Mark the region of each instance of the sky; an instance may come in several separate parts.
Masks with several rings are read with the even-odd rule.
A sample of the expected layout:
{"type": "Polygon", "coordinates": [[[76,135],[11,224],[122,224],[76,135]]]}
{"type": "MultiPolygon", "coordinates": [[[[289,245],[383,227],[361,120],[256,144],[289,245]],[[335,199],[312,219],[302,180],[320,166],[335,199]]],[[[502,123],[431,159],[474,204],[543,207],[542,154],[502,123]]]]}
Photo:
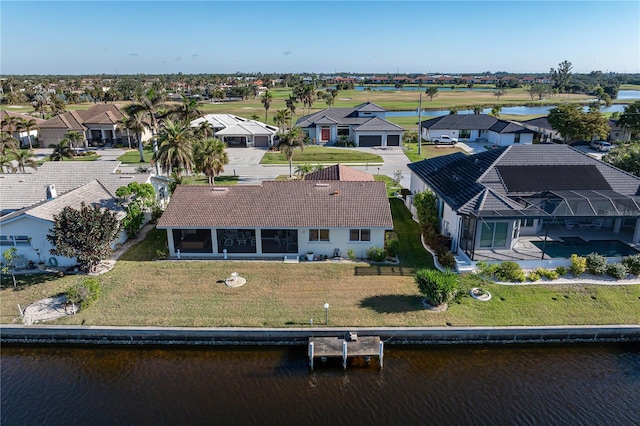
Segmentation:
{"type": "Polygon", "coordinates": [[[233,1],[34,1],[0,0],[0,74],[92,74],[237,73],[351,73],[372,74],[419,73],[481,73],[504,71],[512,73],[547,73],[565,59],[572,63],[574,74],[594,71],[640,73],[640,1],[434,1],[233,1]]]}

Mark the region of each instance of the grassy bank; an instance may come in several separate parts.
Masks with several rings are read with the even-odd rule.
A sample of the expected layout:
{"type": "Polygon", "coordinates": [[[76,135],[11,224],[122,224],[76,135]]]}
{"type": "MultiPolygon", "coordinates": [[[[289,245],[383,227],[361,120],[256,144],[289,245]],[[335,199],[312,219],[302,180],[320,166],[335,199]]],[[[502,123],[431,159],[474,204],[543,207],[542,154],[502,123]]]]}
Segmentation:
{"type": "MultiPolygon", "coordinates": [[[[305,164],[303,163],[315,164],[324,163],[324,164],[347,163],[384,163],[381,156],[358,151],[354,149],[339,149],[320,146],[306,146],[303,151],[298,149],[294,150],[293,162],[297,164],[305,164]]],[[[288,164],[288,161],[284,153],[267,151],[259,164],[288,164]]]]}

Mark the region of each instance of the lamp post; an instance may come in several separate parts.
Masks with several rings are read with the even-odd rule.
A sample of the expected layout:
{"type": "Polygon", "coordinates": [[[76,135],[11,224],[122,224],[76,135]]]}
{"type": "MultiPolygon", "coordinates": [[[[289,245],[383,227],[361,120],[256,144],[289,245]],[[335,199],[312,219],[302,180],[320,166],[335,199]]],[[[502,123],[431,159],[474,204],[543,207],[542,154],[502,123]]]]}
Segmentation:
{"type": "Polygon", "coordinates": [[[328,325],[328,310],[330,305],[328,303],[324,303],[325,315],[325,324],[328,325]]]}

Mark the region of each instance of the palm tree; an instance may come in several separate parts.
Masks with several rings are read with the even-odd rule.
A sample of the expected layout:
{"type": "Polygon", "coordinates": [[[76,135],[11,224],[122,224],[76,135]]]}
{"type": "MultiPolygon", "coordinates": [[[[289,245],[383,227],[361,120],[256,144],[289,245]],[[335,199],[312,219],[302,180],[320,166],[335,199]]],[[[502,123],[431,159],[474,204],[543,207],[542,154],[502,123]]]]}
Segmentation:
{"type": "Polygon", "coordinates": [[[210,185],[214,185],[214,178],[224,171],[224,165],[229,164],[229,159],[225,150],[226,146],[223,142],[215,138],[206,138],[196,144],[194,151],[194,161],[197,170],[203,173],[208,177],[210,185]]]}
{"type": "Polygon", "coordinates": [[[0,155],[0,172],[3,173],[15,173],[17,170],[15,166],[13,164],[13,159],[6,155],[0,155]]]}
{"type": "Polygon", "coordinates": [[[26,167],[30,167],[37,170],[38,165],[37,161],[34,156],[34,152],[31,150],[12,150],[11,155],[17,163],[18,170],[23,173],[26,173],[26,167]]]}
{"type": "Polygon", "coordinates": [[[286,106],[287,108],[290,112],[290,128],[293,128],[293,122],[292,124],[293,116],[295,115],[297,99],[296,96],[290,95],[288,99],[286,101],[286,106]]]}
{"type": "Polygon", "coordinates": [[[31,135],[31,131],[39,129],[38,128],[37,122],[33,119],[25,120],[27,119],[21,119],[18,125],[19,130],[27,133],[27,137],[29,144],[29,149],[32,150],[33,148],[32,140],[31,135]]]}
{"type": "Polygon", "coordinates": [[[257,121],[258,121],[260,117],[258,115],[254,114],[253,113],[250,117],[252,120],[257,121]]]}
{"type": "Polygon", "coordinates": [[[144,113],[140,112],[133,112],[132,114],[128,114],[124,113],[127,114],[118,122],[118,126],[122,129],[125,129],[134,133],[138,144],[138,148],[140,156],[140,162],[145,162],[144,155],[144,149],[142,141],[142,135],[146,129],[150,128],[150,123],[144,120],[144,113]]]}
{"type": "Polygon", "coordinates": [[[174,118],[180,121],[189,122],[203,115],[203,113],[200,108],[201,104],[195,99],[189,99],[182,95],[182,104],[178,105],[173,109],[169,111],[169,115],[174,118]]]}
{"type": "Polygon", "coordinates": [[[194,166],[193,147],[193,141],[194,137],[191,129],[188,124],[182,123],[177,123],[167,119],[163,126],[159,136],[159,145],[158,149],[154,154],[154,161],[158,163],[166,173],[175,172],[178,177],[181,177],[182,170],[190,173],[194,166]]]}
{"type": "Polygon", "coordinates": [[[68,131],[65,135],[65,140],[66,138],[69,142],[72,148],[78,148],[78,145],[84,145],[85,140],[85,136],[82,132],[78,131],[68,131]]]}
{"type": "Polygon", "coordinates": [[[65,158],[69,159],[73,157],[73,151],[70,145],[69,140],[65,138],[61,140],[59,144],[54,148],[52,153],[50,156],[50,161],[64,161],[65,158]]]}
{"type": "Polygon", "coordinates": [[[489,115],[494,117],[499,119],[502,108],[502,107],[497,105],[493,107],[489,115]]]}
{"type": "Polygon", "coordinates": [[[203,139],[206,139],[214,135],[214,130],[215,130],[212,125],[209,121],[203,120],[205,121],[200,122],[196,130],[196,134],[203,139]]]}
{"type": "Polygon", "coordinates": [[[160,115],[160,110],[164,108],[164,96],[152,88],[145,93],[145,94],[141,96],[138,103],[133,103],[124,107],[125,113],[130,116],[136,114],[140,115],[141,119],[148,118],[149,120],[149,129],[150,127],[154,140],[158,131],[159,125],[158,119],[160,115]]]}
{"type": "Polygon", "coordinates": [[[7,151],[15,150],[19,148],[19,141],[15,138],[9,133],[5,132],[0,132],[0,155],[5,155],[7,151]]]}
{"type": "Polygon", "coordinates": [[[267,123],[267,117],[270,106],[273,99],[273,96],[270,91],[267,90],[264,94],[261,99],[261,101],[265,109],[265,123],[267,123]]]}
{"type": "Polygon", "coordinates": [[[278,145],[278,149],[285,155],[289,163],[290,169],[290,179],[292,176],[292,160],[294,153],[294,148],[299,147],[302,151],[304,148],[304,134],[299,127],[295,127],[285,134],[280,136],[280,141],[278,145]]]}
{"type": "Polygon", "coordinates": [[[306,163],[304,164],[298,165],[295,172],[295,175],[299,176],[299,178],[303,178],[308,174],[314,171],[314,167],[310,164],[306,163]]]}
{"type": "Polygon", "coordinates": [[[49,106],[53,115],[55,116],[64,113],[66,110],[66,106],[63,100],[56,95],[54,95],[50,98],[49,102],[49,106]]]}
{"type": "Polygon", "coordinates": [[[285,109],[281,110],[277,110],[275,115],[274,116],[274,123],[283,131],[285,131],[287,122],[290,120],[290,114],[289,110],[285,109]]]}

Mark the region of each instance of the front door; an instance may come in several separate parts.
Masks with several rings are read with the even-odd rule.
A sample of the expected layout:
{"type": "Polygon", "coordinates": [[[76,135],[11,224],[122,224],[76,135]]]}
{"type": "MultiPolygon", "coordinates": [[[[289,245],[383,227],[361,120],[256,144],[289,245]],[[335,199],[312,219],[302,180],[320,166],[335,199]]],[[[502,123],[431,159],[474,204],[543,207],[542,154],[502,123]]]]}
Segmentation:
{"type": "Polygon", "coordinates": [[[330,140],[330,128],[322,128],[321,131],[321,141],[325,142],[330,140]]]}

